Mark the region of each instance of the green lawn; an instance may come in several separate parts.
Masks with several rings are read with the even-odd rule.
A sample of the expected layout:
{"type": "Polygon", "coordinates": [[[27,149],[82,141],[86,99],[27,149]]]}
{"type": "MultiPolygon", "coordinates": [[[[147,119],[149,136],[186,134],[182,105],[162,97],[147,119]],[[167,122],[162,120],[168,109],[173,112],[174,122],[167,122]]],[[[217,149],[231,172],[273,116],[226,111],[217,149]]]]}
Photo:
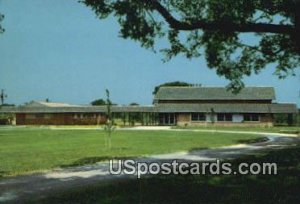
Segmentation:
{"type": "Polygon", "coordinates": [[[65,166],[76,165],[82,165],[112,158],[118,158],[144,156],[148,155],[190,150],[200,148],[206,148],[224,146],[238,143],[241,140],[253,139],[259,137],[254,135],[236,134],[208,133],[204,133],[185,131],[115,131],[112,136],[113,147],[109,149],[105,147],[105,141],[106,135],[104,131],[98,130],[53,130],[45,128],[0,128],[0,177],[41,171],[65,166]]]}
{"type": "Polygon", "coordinates": [[[238,131],[261,132],[283,133],[295,133],[300,132],[300,126],[280,126],[268,127],[250,126],[220,126],[214,125],[216,126],[198,127],[194,127],[190,126],[186,127],[181,127],[177,126],[172,128],[177,129],[191,129],[210,130],[215,130],[224,131],[222,130],[229,131],[238,131]]]}

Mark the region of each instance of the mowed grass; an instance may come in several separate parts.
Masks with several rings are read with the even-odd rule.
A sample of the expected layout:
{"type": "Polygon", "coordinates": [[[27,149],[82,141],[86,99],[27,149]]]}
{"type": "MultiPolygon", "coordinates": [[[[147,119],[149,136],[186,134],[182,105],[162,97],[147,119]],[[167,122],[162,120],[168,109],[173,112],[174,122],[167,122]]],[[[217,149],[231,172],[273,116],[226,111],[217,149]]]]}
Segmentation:
{"type": "Polygon", "coordinates": [[[120,158],[146,156],[153,154],[159,154],[203,148],[217,147],[235,144],[242,140],[258,138],[256,135],[239,134],[205,133],[186,131],[124,131],[126,130],[115,131],[112,135],[112,148],[110,149],[105,146],[105,141],[107,137],[105,132],[101,130],[56,130],[37,128],[12,128],[10,129],[0,128],[0,177],[16,175],[42,171],[60,167],[79,165],[105,160],[112,158],[120,158]]]}
{"type": "Polygon", "coordinates": [[[193,129],[202,130],[207,130],[226,131],[236,131],[255,132],[262,132],[281,133],[287,133],[296,134],[300,132],[300,126],[278,126],[270,127],[250,126],[220,126],[214,125],[216,126],[206,126],[208,127],[202,126],[196,127],[190,126],[184,127],[176,126],[172,128],[175,129],[184,129],[189,130],[193,129]]]}

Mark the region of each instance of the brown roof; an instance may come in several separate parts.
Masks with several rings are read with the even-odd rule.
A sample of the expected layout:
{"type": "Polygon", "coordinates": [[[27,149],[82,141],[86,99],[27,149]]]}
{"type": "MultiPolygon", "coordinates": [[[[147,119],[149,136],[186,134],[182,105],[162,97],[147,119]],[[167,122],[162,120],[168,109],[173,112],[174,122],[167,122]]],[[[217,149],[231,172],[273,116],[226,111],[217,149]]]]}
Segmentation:
{"type": "MultiPolygon", "coordinates": [[[[215,112],[230,113],[297,113],[297,109],[296,104],[244,104],[246,103],[238,104],[220,104],[209,103],[205,104],[158,104],[154,106],[112,106],[111,110],[114,112],[156,112],[160,113],[175,112],[181,113],[190,112],[210,112],[212,108],[215,112]]],[[[105,113],[107,110],[106,106],[92,106],[72,107],[74,106],[66,107],[46,107],[48,106],[40,107],[31,107],[24,106],[22,107],[3,107],[0,109],[0,113],[64,113],[105,113]]]]}
{"type": "MultiPolygon", "coordinates": [[[[18,107],[3,107],[0,109],[0,113],[53,113],[104,113],[108,110],[106,106],[69,106],[60,107],[38,106],[20,106],[18,107]]],[[[154,107],[152,106],[112,106],[111,109],[112,112],[154,112],[154,107]]]]}
{"type": "Polygon", "coordinates": [[[275,100],[275,92],[273,87],[246,87],[241,90],[238,94],[234,94],[230,91],[223,87],[161,87],[155,96],[155,101],[160,100],[275,100]]]}

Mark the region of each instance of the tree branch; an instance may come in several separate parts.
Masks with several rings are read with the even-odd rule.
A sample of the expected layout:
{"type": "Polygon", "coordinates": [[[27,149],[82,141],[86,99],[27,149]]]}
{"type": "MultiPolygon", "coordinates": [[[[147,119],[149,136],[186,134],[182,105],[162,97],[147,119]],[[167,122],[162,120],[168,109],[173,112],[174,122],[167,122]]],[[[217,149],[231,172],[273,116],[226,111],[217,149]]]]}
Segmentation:
{"type": "Polygon", "coordinates": [[[159,13],[164,18],[171,28],[178,30],[193,30],[200,29],[214,31],[238,32],[247,32],[266,33],[289,34],[294,34],[294,26],[290,25],[267,24],[265,23],[252,23],[236,24],[231,22],[225,21],[215,21],[211,22],[203,20],[199,20],[191,23],[186,22],[182,22],[173,17],[170,13],[165,7],[160,4],[158,0],[142,0],[149,5],[159,13]]]}

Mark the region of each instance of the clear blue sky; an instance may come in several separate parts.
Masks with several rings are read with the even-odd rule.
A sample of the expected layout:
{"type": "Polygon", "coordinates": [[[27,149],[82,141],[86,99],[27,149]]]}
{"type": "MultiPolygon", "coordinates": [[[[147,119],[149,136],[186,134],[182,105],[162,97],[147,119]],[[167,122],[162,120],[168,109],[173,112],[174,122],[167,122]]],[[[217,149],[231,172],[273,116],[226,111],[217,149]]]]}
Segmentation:
{"type": "MultiPolygon", "coordinates": [[[[179,80],[194,83],[200,83],[206,86],[224,86],[229,83],[222,78],[218,77],[213,70],[208,69],[204,59],[200,58],[190,61],[183,57],[178,57],[167,63],[162,63],[163,54],[156,54],[140,47],[138,43],[118,37],[118,24],[112,19],[99,21],[93,12],[88,8],[74,0],[0,0],[0,12],[6,15],[2,23],[7,32],[0,36],[0,88],[4,88],[8,95],[7,103],[21,104],[33,100],[44,100],[48,98],[52,101],[79,104],[86,104],[97,98],[105,97],[105,87],[110,89],[113,101],[119,104],[127,104],[133,102],[144,104],[151,104],[153,87],[164,82],[179,80]]],[[[278,80],[273,74],[274,68],[270,67],[259,75],[245,79],[246,85],[251,86],[275,86],[278,102],[294,102],[300,106],[299,92],[300,88],[299,68],[296,77],[290,77],[285,80],[278,80]]]]}

